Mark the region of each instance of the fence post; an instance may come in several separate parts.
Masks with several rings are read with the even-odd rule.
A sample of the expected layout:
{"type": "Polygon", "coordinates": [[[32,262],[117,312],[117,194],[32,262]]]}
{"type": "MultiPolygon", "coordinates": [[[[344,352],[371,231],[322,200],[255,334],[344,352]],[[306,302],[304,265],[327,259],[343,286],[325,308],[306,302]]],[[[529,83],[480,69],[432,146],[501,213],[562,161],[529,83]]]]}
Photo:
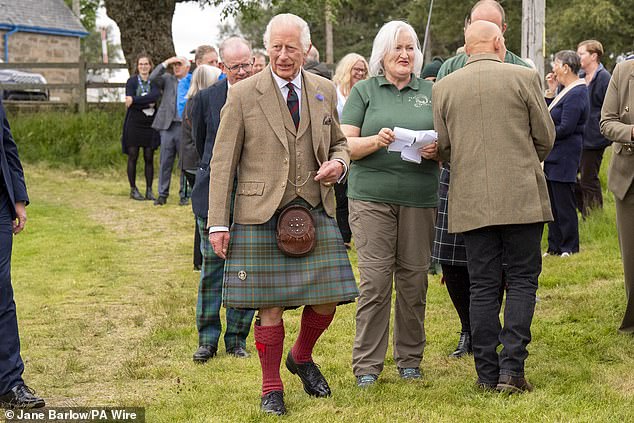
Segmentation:
{"type": "Polygon", "coordinates": [[[79,87],[78,110],[80,114],[85,114],[87,106],[86,104],[87,100],[86,95],[86,64],[85,57],[82,53],[79,58],[78,70],[79,80],[79,87]]]}

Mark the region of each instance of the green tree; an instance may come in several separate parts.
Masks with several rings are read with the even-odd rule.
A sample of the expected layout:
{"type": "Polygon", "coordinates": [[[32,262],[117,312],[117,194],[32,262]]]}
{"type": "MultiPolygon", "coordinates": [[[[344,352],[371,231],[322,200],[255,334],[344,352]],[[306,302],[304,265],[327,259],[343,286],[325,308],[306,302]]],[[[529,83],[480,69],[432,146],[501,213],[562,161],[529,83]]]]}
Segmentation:
{"type": "Polygon", "coordinates": [[[578,43],[587,39],[595,39],[601,42],[605,51],[603,62],[610,71],[613,67],[617,57],[621,54],[632,51],[634,47],[634,10],[631,0],[547,0],[547,15],[546,46],[547,54],[551,55],[563,49],[570,49],[575,50],[578,43]]]}

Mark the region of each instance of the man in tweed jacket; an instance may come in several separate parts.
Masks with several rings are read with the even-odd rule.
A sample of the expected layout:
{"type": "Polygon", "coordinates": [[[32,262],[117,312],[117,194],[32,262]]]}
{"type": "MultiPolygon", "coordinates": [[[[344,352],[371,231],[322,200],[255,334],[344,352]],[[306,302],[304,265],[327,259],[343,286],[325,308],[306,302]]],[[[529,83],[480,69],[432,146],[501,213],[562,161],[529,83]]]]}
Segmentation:
{"type": "Polygon", "coordinates": [[[254,335],[262,369],[262,388],[261,409],[266,413],[280,415],[286,412],[279,369],[283,353],[284,329],[282,318],[284,309],[304,306],[299,336],[286,359],[286,368],[300,377],[308,394],[317,397],[330,396],[330,387],[312,359],[313,346],[332,321],[337,304],[354,301],[358,291],[341,237],[334,219],[335,210],[333,184],[344,177],[349,161],[349,155],[345,137],[340,130],[336,110],[337,99],[334,86],[326,79],[303,71],[302,66],[310,47],[310,32],[304,20],[292,14],[274,16],[266,28],[264,40],[271,64],[261,72],[233,87],[223,109],[210,167],[209,213],[210,241],[217,255],[226,259],[223,297],[225,307],[259,309],[254,335]],[[315,221],[317,242],[312,254],[300,258],[284,256],[277,247],[275,233],[278,213],[285,205],[297,203],[309,208],[315,221]],[[237,176],[233,227],[228,231],[233,176],[237,176]]]}
{"type": "Polygon", "coordinates": [[[486,21],[475,21],[465,31],[466,49],[469,58],[466,65],[435,84],[433,88],[434,108],[434,126],[438,133],[439,152],[442,159],[451,162],[451,176],[448,208],[450,233],[463,232],[467,255],[471,286],[470,314],[474,357],[480,387],[515,392],[531,390],[531,385],[524,379],[524,365],[531,336],[530,332],[541,265],[540,245],[543,223],[552,219],[545,178],[540,163],[553,147],[555,129],[542,95],[539,75],[534,70],[503,63],[506,50],[501,30],[496,24],[486,21]],[[504,261],[507,287],[504,327],[500,326],[498,293],[502,284],[502,265],[504,261]],[[504,346],[499,356],[496,349],[500,343],[504,346]]]}

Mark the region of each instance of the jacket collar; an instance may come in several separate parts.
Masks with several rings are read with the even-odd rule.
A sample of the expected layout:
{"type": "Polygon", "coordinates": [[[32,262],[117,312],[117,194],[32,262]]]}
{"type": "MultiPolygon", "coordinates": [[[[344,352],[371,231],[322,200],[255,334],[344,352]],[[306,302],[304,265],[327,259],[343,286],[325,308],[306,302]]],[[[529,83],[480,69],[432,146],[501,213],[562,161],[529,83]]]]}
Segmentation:
{"type": "Polygon", "coordinates": [[[480,53],[469,56],[469,57],[466,63],[466,65],[468,65],[475,62],[487,60],[492,61],[496,61],[500,63],[502,63],[502,61],[496,54],[492,53],[480,53]]]}

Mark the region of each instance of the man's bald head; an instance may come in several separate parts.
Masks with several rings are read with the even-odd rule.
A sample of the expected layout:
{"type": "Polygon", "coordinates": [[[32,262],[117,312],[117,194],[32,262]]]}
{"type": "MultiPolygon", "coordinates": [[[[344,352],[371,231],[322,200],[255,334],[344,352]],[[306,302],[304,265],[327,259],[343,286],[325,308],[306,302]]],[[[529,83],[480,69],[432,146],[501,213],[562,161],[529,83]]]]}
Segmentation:
{"type": "Polygon", "coordinates": [[[471,23],[465,31],[465,51],[469,56],[481,53],[495,53],[503,62],[506,50],[504,43],[504,38],[501,29],[495,24],[489,21],[483,20],[479,20],[471,23]]]}
{"type": "Polygon", "coordinates": [[[498,2],[493,0],[480,0],[473,7],[470,14],[470,23],[478,21],[486,21],[491,22],[498,26],[503,34],[506,30],[505,15],[504,9],[498,2]]]}

